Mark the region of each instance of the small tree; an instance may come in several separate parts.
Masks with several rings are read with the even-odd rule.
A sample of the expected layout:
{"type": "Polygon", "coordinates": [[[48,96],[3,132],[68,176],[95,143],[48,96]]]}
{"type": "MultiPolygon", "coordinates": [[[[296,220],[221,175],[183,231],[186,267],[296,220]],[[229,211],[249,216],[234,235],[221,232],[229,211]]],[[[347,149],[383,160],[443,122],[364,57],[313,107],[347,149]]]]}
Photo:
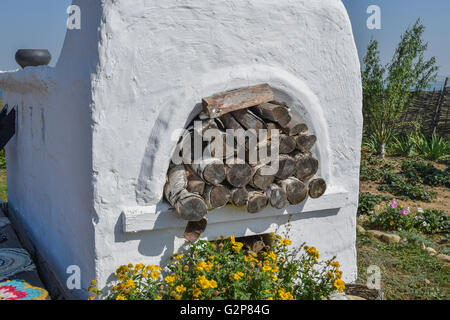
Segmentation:
{"type": "Polygon", "coordinates": [[[429,45],[423,41],[422,37],[425,29],[419,18],[413,26],[408,28],[402,36],[391,62],[385,67],[381,67],[377,41],[371,38],[364,61],[364,67],[362,71],[363,95],[363,110],[366,134],[373,135],[379,148],[380,156],[384,159],[386,146],[393,135],[395,127],[400,116],[408,107],[414,98],[421,90],[429,88],[430,82],[436,79],[438,69],[435,57],[426,60],[424,55],[429,45]]]}

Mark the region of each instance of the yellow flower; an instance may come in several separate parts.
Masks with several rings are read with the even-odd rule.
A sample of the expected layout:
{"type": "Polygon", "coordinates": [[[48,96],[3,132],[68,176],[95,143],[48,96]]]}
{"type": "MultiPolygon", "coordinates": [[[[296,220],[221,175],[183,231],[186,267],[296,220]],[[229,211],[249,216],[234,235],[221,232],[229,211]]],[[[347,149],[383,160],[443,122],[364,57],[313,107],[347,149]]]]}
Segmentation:
{"type": "Polygon", "coordinates": [[[92,280],[91,282],[91,286],[96,286],[97,285],[97,281],[96,280],[92,280]]]}
{"type": "Polygon", "coordinates": [[[337,290],[338,288],[338,290],[341,294],[345,288],[345,282],[342,280],[338,278],[333,281],[333,285],[334,285],[337,290]]]}
{"type": "Polygon", "coordinates": [[[335,268],[339,268],[340,266],[339,262],[338,261],[334,261],[329,264],[335,267],[335,268]]]}
{"type": "Polygon", "coordinates": [[[166,282],[170,284],[174,282],[175,278],[174,276],[166,276],[165,279],[166,282]]]}
{"type": "Polygon", "coordinates": [[[119,285],[118,287],[117,285],[112,288],[113,291],[117,291],[119,289],[119,285]]]}
{"type": "Polygon", "coordinates": [[[199,271],[203,271],[206,266],[207,266],[206,262],[203,261],[199,262],[196,266],[196,270],[199,271]]]}
{"type": "Polygon", "coordinates": [[[152,279],[156,279],[155,280],[159,278],[160,277],[160,273],[158,271],[154,270],[153,270],[150,275],[152,279]]]}
{"type": "Polygon", "coordinates": [[[282,300],[293,300],[293,297],[291,293],[289,292],[285,292],[285,290],[284,289],[280,289],[278,292],[281,299],[282,300]]]}
{"type": "Polygon", "coordinates": [[[197,288],[195,290],[194,288],[192,295],[196,298],[200,296],[198,295],[200,295],[202,291],[198,288],[197,288]]]}
{"type": "Polygon", "coordinates": [[[95,300],[95,296],[92,296],[87,299],[89,300],[95,300]]]}
{"type": "Polygon", "coordinates": [[[161,296],[157,296],[154,300],[162,300],[162,297],[161,296]]]}
{"type": "Polygon", "coordinates": [[[389,223],[390,226],[393,226],[394,225],[394,221],[391,220],[389,223]]]}
{"type": "Polygon", "coordinates": [[[240,280],[243,276],[244,274],[241,272],[236,272],[238,273],[235,273],[231,276],[235,279],[233,280],[240,280]]]}
{"type": "Polygon", "coordinates": [[[145,278],[148,278],[148,274],[146,272],[142,272],[142,276],[145,278]]]}
{"type": "Polygon", "coordinates": [[[236,252],[239,252],[242,248],[243,247],[243,243],[239,242],[234,242],[233,247],[232,245],[232,249],[236,252]]]}
{"type": "Polygon", "coordinates": [[[262,268],[263,271],[267,272],[273,270],[271,269],[273,268],[268,265],[264,265],[262,268]]]}
{"type": "Polygon", "coordinates": [[[209,258],[210,260],[214,260],[215,258],[215,256],[214,255],[210,255],[209,258]]]}
{"type": "Polygon", "coordinates": [[[126,297],[120,294],[118,296],[117,294],[116,300],[128,300],[126,297]]]}
{"type": "Polygon", "coordinates": [[[214,265],[212,262],[208,261],[205,266],[204,268],[206,272],[210,272],[214,265]]]}
{"type": "Polygon", "coordinates": [[[273,300],[273,297],[270,297],[265,300],[273,300]]]}
{"type": "Polygon", "coordinates": [[[277,279],[278,279],[276,275],[273,275],[272,278],[273,281],[277,281],[277,279]]]}
{"type": "Polygon", "coordinates": [[[232,244],[235,244],[235,237],[232,235],[230,235],[229,238],[232,244]]]}
{"type": "Polygon", "coordinates": [[[273,260],[274,261],[276,261],[277,255],[272,251],[270,251],[267,255],[267,257],[273,260]]]}
{"type": "Polygon", "coordinates": [[[180,300],[182,296],[178,294],[177,294],[173,297],[177,300],[180,300]]]}
{"type": "Polygon", "coordinates": [[[128,279],[125,283],[125,287],[128,288],[134,289],[136,287],[135,283],[132,279],[128,279]]]}
{"type": "Polygon", "coordinates": [[[286,246],[290,245],[292,242],[290,239],[284,238],[286,239],[281,240],[281,245],[286,246]]]}
{"type": "Polygon", "coordinates": [[[184,255],[183,254],[179,254],[175,256],[175,260],[176,258],[177,260],[182,259],[184,255]]]}
{"type": "Polygon", "coordinates": [[[214,280],[210,280],[209,284],[211,288],[217,288],[217,286],[218,286],[216,281],[214,280]]]}
{"type": "Polygon", "coordinates": [[[340,279],[342,277],[343,273],[342,271],[338,270],[336,270],[335,274],[338,279],[340,279]]]}
{"type": "Polygon", "coordinates": [[[135,270],[139,270],[144,268],[144,264],[140,263],[138,264],[136,264],[135,269],[135,270]]]}
{"type": "Polygon", "coordinates": [[[178,293],[182,293],[186,291],[186,287],[183,286],[185,285],[180,285],[175,288],[175,289],[178,293]]]}

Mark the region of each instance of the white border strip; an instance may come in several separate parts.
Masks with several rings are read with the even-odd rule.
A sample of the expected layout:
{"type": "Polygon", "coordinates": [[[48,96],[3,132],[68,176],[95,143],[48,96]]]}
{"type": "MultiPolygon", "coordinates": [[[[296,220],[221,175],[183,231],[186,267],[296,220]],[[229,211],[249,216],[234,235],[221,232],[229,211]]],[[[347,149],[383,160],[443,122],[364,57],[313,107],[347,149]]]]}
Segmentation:
{"type": "MultiPolygon", "coordinates": [[[[285,209],[279,210],[269,207],[260,212],[255,214],[251,214],[240,208],[229,206],[211,211],[207,216],[209,224],[250,220],[290,214],[297,214],[316,211],[341,208],[347,205],[349,193],[347,191],[340,189],[329,190],[323,196],[317,199],[307,198],[307,200],[298,205],[285,207],[285,209]]],[[[122,214],[123,232],[127,233],[134,232],[147,231],[177,228],[185,228],[187,221],[180,219],[172,208],[164,203],[156,206],[139,206],[124,208],[122,214]]]]}

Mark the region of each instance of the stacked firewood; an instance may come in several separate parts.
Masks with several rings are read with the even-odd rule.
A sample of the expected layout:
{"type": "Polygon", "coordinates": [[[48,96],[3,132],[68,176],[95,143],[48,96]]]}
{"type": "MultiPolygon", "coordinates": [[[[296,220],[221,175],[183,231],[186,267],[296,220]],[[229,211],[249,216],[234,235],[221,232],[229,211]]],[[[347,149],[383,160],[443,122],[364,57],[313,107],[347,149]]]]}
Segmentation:
{"type": "Polygon", "coordinates": [[[277,101],[270,86],[265,84],[228,92],[203,99],[203,111],[194,121],[201,121],[201,125],[189,126],[187,132],[180,140],[176,152],[179,157],[181,149],[184,153],[186,144],[192,149],[187,158],[180,164],[171,163],[167,175],[167,180],[164,190],[165,198],[175,209],[181,218],[191,221],[201,221],[208,211],[230,204],[245,208],[250,213],[258,213],[269,205],[279,210],[288,205],[295,205],[304,201],[307,197],[318,198],[325,192],[326,184],[322,178],[314,178],[318,170],[318,161],[310,152],[316,141],[316,136],[308,132],[308,126],[300,121],[294,119],[290,109],[284,102],[277,101]],[[278,138],[278,171],[268,175],[266,170],[271,164],[259,156],[259,148],[265,148],[269,153],[276,133],[278,138]],[[233,135],[230,139],[228,129],[233,129],[235,133],[254,129],[259,139],[255,148],[250,147],[248,142],[233,135]],[[193,161],[194,147],[192,143],[196,134],[202,136],[202,158],[198,161],[193,161]],[[204,136],[207,129],[214,129],[217,134],[210,138],[204,136]],[[243,161],[236,160],[240,149],[244,154],[243,161]],[[267,129],[265,136],[258,133],[260,129],[267,129]],[[218,152],[217,146],[223,146],[223,152],[218,152]],[[248,161],[252,156],[256,156],[256,161],[248,161]]]}

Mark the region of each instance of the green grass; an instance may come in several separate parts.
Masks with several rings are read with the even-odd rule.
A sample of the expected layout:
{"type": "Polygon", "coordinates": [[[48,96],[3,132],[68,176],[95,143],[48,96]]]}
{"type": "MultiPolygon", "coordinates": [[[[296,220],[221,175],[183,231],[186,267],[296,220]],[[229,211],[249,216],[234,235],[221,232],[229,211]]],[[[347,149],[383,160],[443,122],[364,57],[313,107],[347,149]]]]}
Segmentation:
{"type": "Polygon", "coordinates": [[[4,202],[7,202],[7,193],[6,176],[6,170],[4,169],[0,169],[0,200],[4,202]]]}
{"type": "Polygon", "coordinates": [[[367,280],[367,268],[371,265],[377,265],[381,270],[381,289],[384,293],[387,299],[407,300],[424,299],[422,300],[441,299],[450,300],[450,274],[449,266],[439,260],[435,257],[431,256],[415,244],[409,243],[385,244],[373,239],[366,235],[358,233],[357,241],[358,261],[358,278],[357,282],[365,284],[367,280]]]}

